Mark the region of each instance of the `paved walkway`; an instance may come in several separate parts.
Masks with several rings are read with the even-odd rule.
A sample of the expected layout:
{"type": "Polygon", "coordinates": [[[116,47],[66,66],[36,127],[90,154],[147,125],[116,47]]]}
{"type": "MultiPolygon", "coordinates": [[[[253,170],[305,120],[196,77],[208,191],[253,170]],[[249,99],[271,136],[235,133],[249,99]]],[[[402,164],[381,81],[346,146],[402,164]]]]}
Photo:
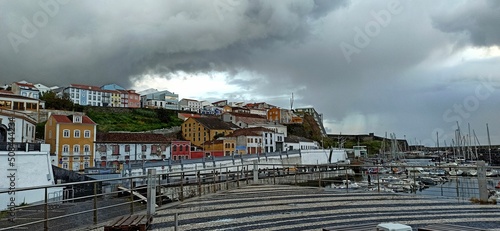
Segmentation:
{"type": "Polygon", "coordinates": [[[415,230],[426,225],[434,223],[449,223],[493,230],[500,230],[500,205],[479,205],[455,200],[423,197],[410,194],[381,194],[370,192],[363,192],[345,193],[310,187],[301,187],[277,185],[254,185],[191,200],[163,210],[158,210],[155,216],[151,230],[174,230],[174,214],[178,212],[178,230],[320,230],[325,227],[354,224],[392,222],[409,225],[415,230]]]}

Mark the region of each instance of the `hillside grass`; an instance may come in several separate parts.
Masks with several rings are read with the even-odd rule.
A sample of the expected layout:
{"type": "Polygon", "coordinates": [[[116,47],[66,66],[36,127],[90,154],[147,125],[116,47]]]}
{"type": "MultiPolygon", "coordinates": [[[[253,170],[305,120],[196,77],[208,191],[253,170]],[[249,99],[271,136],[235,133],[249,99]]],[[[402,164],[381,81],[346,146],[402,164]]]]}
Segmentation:
{"type": "Polygon", "coordinates": [[[179,126],[182,124],[182,120],[177,117],[177,112],[164,109],[149,109],[139,108],[135,109],[127,108],[104,108],[92,107],[86,109],[85,112],[92,120],[98,124],[97,130],[101,132],[116,131],[126,131],[135,132],[152,130],[179,126]]]}

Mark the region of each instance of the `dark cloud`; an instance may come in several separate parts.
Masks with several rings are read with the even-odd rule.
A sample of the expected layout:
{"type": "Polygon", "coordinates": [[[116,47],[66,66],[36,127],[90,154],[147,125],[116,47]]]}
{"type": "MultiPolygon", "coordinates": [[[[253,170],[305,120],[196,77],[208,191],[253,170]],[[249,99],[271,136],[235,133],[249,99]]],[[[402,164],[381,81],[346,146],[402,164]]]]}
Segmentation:
{"type": "Polygon", "coordinates": [[[498,23],[500,20],[500,4],[498,1],[491,0],[487,1],[468,1],[461,3],[454,11],[443,12],[437,13],[433,18],[434,24],[436,28],[444,32],[451,33],[461,33],[468,37],[473,44],[477,46],[485,46],[500,45],[500,32],[498,23]]]}
{"type": "MultiPolygon", "coordinates": [[[[44,24],[33,20],[35,16],[47,11],[35,1],[0,1],[0,32],[3,36],[0,45],[0,74],[2,83],[25,80],[53,85],[76,83],[99,85],[110,83],[131,87],[145,76],[157,76],[168,79],[200,74],[227,75],[227,84],[238,87],[238,91],[217,95],[217,89],[208,89],[204,99],[215,101],[224,97],[236,101],[264,101],[288,108],[291,92],[295,95],[295,107],[313,106],[323,114],[329,130],[334,133],[377,133],[394,132],[399,136],[416,137],[420,140],[428,140],[435,129],[449,130],[454,124],[443,117],[446,111],[470,98],[483,77],[489,77],[494,86],[498,86],[498,57],[487,58],[469,57],[469,53],[462,53],[471,45],[488,47],[499,43],[497,25],[499,4],[494,1],[457,2],[451,0],[437,4],[432,2],[390,1],[363,2],[359,1],[298,0],[282,1],[239,1],[233,0],[197,1],[146,1],[139,4],[132,0],[95,2],[91,1],[71,1],[57,6],[44,24]],[[346,43],[356,50],[346,56],[342,47],[346,43]],[[12,44],[12,34],[25,39],[19,44],[12,44]],[[31,34],[26,31],[26,20],[35,27],[31,34]]],[[[500,124],[494,124],[494,115],[500,112],[493,105],[499,93],[495,90],[488,99],[480,100],[481,106],[467,118],[460,118],[466,123],[482,124],[489,121],[500,130],[500,124]]],[[[181,94],[177,89],[168,89],[181,94]]]]}

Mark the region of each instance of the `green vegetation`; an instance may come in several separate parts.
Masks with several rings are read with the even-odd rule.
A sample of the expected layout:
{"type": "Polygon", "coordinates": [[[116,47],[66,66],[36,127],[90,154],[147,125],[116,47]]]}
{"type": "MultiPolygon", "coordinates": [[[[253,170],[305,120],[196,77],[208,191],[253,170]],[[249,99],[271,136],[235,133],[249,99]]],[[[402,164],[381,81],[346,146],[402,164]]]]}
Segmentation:
{"type": "Polygon", "coordinates": [[[44,101],[45,101],[45,108],[48,109],[62,110],[73,111],[77,111],[81,112],[83,110],[83,106],[77,105],[74,104],[70,99],[68,94],[63,94],[62,97],[58,96],[54,91],[50,91],[43,93],[40,95],[40,99],[44,101]]]}
{"type": "Polygon", "coordinates": [[[169,128],[175,126],[179,126],[182,124],[182,120],[177,117],[177,112],[164,109],[151,109],[139,108],[135,109],[129,108],[117,108],[95,107],[86,107],[84,111],[92,120],[98,124],[97,130],[101,132],[114,131],[128,131],[132,132],[145,131],[164,128],[169,128]]]}
{"type": "Polygon", "coordinates": [[[35,134],[35,138],[38,139],[44,139],[45,125],[46,122],[40,122],[42,123],[37,123],[36,125],[35,134]]]}

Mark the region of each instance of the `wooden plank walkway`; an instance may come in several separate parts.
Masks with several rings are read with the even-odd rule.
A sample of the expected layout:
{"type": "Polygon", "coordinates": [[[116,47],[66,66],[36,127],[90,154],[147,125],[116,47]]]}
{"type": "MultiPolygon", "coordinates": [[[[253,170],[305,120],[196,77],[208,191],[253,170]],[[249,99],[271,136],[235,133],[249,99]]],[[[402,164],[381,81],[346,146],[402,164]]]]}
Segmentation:
{"type": "Polygon", "coordinates": [[[104,227],[104,231],[146,231],[152,222],[153,220],[153,216],[147,217],[147,215],[130,215],[128,216],[123,216],[116,219],[104,227]]]}

